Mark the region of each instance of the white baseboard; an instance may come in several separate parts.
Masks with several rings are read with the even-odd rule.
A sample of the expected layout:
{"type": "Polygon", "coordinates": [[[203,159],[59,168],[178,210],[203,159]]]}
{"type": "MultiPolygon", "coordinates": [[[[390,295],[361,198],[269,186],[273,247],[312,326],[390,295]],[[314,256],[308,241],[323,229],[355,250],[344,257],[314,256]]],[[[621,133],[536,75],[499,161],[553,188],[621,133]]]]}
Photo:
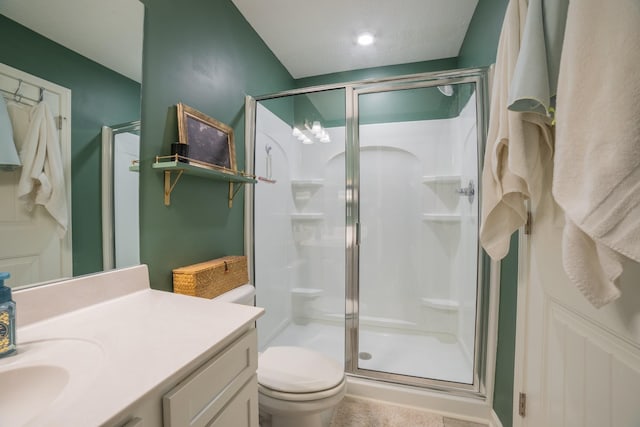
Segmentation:
{"type": "MultiPolygon", "coordinates": [[[[360,378],[348,377],[348,383],[347,394],[352,396],[381,401],[391,404],[410,407],[439,414],[445,416],[486,424],[492,422],[492,411],[486,400],[449,395],[445,393],[375,381],[360,378]]],[[[499,423],[496,427],[503,427],[499,423]]]]}

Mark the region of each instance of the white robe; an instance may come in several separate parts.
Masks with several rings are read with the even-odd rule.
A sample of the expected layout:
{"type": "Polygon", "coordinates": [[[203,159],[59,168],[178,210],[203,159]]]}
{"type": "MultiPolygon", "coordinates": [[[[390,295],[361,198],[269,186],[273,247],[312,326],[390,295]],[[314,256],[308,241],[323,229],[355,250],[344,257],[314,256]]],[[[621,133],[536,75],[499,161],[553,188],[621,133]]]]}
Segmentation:
{"type": "Polygon", "coordinates": [[[28,208],[32,209],[34,204],[42,205],[58,223],[58,233],[61,238],[65,235],[68,225],[68,215],[63,163],[53,115],[46,103],[42,102],[33,107],[30,113],[29,128],[20,153],[23,166],[17,190],[18,197],[26,202],[28,208]]]}

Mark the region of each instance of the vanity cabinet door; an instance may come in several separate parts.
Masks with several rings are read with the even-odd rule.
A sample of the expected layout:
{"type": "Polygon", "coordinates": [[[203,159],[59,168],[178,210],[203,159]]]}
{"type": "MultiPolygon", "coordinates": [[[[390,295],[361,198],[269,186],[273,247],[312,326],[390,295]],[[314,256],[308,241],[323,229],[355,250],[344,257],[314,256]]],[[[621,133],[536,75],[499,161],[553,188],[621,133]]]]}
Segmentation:
{"type": "Polygon", "coordinates": [[[258,427],[258,392],[257,375],[254,375],[249,381],[238,393],[229,404],[207,427],[258,427]]]}
{"type": "MultiPolygon", "coordinates": [[[[163,397],[163,411],[164,427],[190,427],[207,426],[215,419],[224,417],[221,412],[224,408],[225,412],[236,405],[235,398],[241,395],[240,391],[246,389],[245,394],[254,390],[257,398],[257,384],[249,381],[256,374],[257,366],[257,337],[255,329],[252,329],[189,376],[163,397]]],[[[227,424],[222,423],[213,425],[234,427],[245,424],[239,424],[235,422],[227,424]]],[[[249,399],[249,403],[254,406],[257,413],[257,399],[249,399]]]]}

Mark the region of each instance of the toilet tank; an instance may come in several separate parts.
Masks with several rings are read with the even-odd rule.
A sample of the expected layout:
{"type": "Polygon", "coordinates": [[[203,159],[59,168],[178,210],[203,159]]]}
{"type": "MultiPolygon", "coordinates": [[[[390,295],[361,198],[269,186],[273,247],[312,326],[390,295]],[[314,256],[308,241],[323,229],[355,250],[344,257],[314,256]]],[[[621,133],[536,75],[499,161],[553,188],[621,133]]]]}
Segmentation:
{"type": "Polygon", "coordinates": [[[219,296],[212,299],[213,301],[217,301],[234,303],[253,306],[254,305],[255,287],[250,284],[245,284],[226,292],[219,296]]]}

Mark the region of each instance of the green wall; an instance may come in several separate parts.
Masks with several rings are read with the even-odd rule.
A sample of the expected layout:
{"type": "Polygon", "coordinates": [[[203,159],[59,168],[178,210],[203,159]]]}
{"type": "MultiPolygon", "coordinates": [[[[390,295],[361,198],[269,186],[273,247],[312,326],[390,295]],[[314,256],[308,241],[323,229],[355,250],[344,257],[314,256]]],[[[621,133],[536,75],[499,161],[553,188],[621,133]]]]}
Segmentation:
{"type": "Polygon", "coordinates": [[[504,427],[510,427],[513,423],[513,399],[516,325],[517,287],[518,234],[514,233],[511,237],[511,247],[507,256],[502,260],[500,270],[500,288],[498,344],[496,359],[495,383],[493,407],[504,427]]]}
{"type": "Polygon", "coordinates": [[[459,53],[458,60],[458,66],[462,68],[478,67],[487,66],[495,62],[498,41],[508,0],[480,0],[477,6],[459,53]]]}
{"type": "MultiPolygon", "coordinates": [[[[504,427],[511,427],[513,423],[512,415],[513,397],[513,383],[515,348],[516,311],[517,297],[517,234],[513,234],[511,241],[511,249],[508,255],[501,262],[500,296],[498,330],[498,341],[493,408],[500,419],[504,427]]],[[[487,66],[495,62],[498,40],[508,0],[481,0],[478,4],[458,57],[459,67],[472,67],[487,66]]]]}
{"type": "Polygon", "coordinates": [[[60,85],[71,89],[72,187],[73,273],[79,275],[102,270],[101,201],[100,178],[100,133],[103,125],[112,125],[140,119],[140,84],[100,65],[20,25],[0,14],[0,62],[60,85]]]}
{"type": "Polygon", "coordinates": [[[302,88],[312,86],[336,83],[341,83],[364,80],[414,74],[419,73],[437,71],[441,71],[458,68],[458,63],[457,58],[447,58],[445,59],[394,65],[347,71],[321,75],[298,79],[295,81],[296,87],[302,88]]]}
{"type": "MultiPolygon", "coordinates": [[[[452,97],[443,96],[436,88],[424,88],[405,91],[375,93],[363,95],[360,101],[360,123],[365,124],[388,122],[438,119],[452,118],[459,114],[458,92],[452,97]]],[[[296,80],[296,86],[305,87],[367,80],[436,71],[442,71],[457,68],[457,58],[448,58],[440,60],[427,61],[355,70],[309,77],[296,80]]],[[[321,109],[317,112],[324,125],[328,127],[344,125],[344,106],[340,109],[321,109]]],[[[313,111],[304,104],[297,101],[296,106],[296,123],[309,116],[313,117],[313,111]]],[[[312,106],[319,104],[311,101],[312,106]]],[[[312,94],[307,97],[317,96],[312,94]]]]}
{"type": "MultiPolygon", "coordinates": [[[[176,7],[170,0],[146,0],[146,5],[142,119],[142,157],[145,161],[141,169],[141,259],[150,266],[152,287],[171,291],[171,270],[176,267],[229,254],[243,253],[243,200],[241,191],[230,210],[226,205],[227,185],[187,176],[181,178],[171,197],[171,206],[165,207],[162,202],[163,186],[162,174],[152,171],[149,165],[155,155],[169,153],[169,144],[177,139],[175,104],[181,101],[221,121],[233,126],[236,132],[236,149],[239,167],[244,166],[243,103],[244,94],[259,95],[292,88],[449,69],[486,66],[494,62],[498,39],[507,0],[481,0],[478,5],[458,58],[338,73],[293,80],[251,28],[229,0],[189,0],[176,7]]],[[[515,327],[516,253],[514,249],[502,263],[498,356],[494,408],[505,427],[511,426],[515,327]]]]}
{"type": "Polygon", "coordinates": [[[182,102],[234,128],[236,153],[239,169],[244,169],[244,96],[265,94],[295,88],[293,79],[229,0],[184,0],[179,3],[171,0],[146,0],[144,35],[141,148],[140,199],[141,261],[149,265],[151,286],[156,289],[172,291],[172,268],[224,256],[244,254],[244,213],[243,189],[235,199],[231,210],[227,206],[228,187],[226,183],[183,175],[172,193],[170,206],[163,205],[163,175],[150,168],[155,155],[170,154],[170,143],[177,141],[176,103],[182,102]]]}
{"type": "Polygon", "coordinates": [[[466,84],[457,85],[453,96],[445,96],[436,87],[416,88],[407,90],[386,92],[370,93],[360,95],[358,100],[359,116],[359,123],[363,125],[370,124],[409,121],[415,121],[445,119],[457,117],[460,112],[459,100],[460,88],[466,84]]]}

